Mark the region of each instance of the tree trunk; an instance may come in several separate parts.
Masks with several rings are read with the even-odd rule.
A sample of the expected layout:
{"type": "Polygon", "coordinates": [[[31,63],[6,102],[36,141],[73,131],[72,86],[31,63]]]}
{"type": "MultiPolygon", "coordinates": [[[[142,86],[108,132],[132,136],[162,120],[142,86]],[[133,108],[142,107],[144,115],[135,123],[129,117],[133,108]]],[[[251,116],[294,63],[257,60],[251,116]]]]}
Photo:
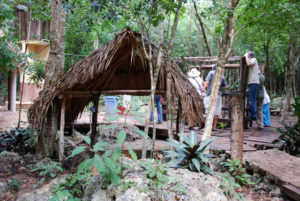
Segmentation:
{"type": "Polygon", "coordinates": [[[201,17],[198,12],[197,6],[195,1],[193,0],[194,9],[195,9],[196,16],[200,24],[203,36],[203,39],[206,45],[207,52],[209,56],[211,56],[211,52],[209,46],[206,35],[203,23],[201,19],[201,17]]]}
{"type": "Polygon", "coordinates": [[[179,16],[181,9],[183,1],[184,0],[181,0],[178,4],[178,6],[176,12],[172,29],[170,43],[168,52],[167,71],[167,104],[168,102],[167,109],[167,119],[168,135],[169,139],[173,139],[172,126],[171,118],[172,114],[171,115],[172,108],[171,101],[172,97],[171,90],[171,69],[172,61],[171,56],[172,58],[172,53],[174,46],[176,32],[179,19],[179,16]]]}
{"type": "MultiPolygon", "coordinates": [[[[151,98],[149,102],[149,107],[148,107],[146,119],[144,132],[147,137],[148,135],[149,130],[150,112],[152,107],[153,109],[153,123],[152,142],[152,148],[151,155],[153,156],[155,144],[156,136],[156,121],[154,113],[155,112],[154,101],[154,96],[156,88],[159,73],[161,65],[162,57],[162,47],[161,43],[163,42],[163,24],[161,23],[159,27],[159,34],[160,42],[159,40],[160,45],[159,46],[157,57],[154,74],[153,71],[152,58],[151,47],[149,46],[149,65],[150,69],[151,89],[151,95],[150,93],[151,98]]],[[[146,138],[143,142],[142,158],[146,158],[147,147],[146,146],[146,138]]],[[[145,52],[145,47],[144,50],[145,52]]]]}
{"type": "MultiPolygon", "coordinates": [[[[264,50],[266,55],[266,59],[265,63],[266,61],[265,68],[265,75],[270,75],[271,73],[270,65],[269,50],[269,45],[271,40],[269,38],[266,42],[266,44],[264,44],[264,50]]],[[[268,85],[266,86],[269,90],[271,87],[271,77],[273,76],[266,76],[266,82],[264,82],[268,85]]]]}
{"type": "MultiPolygon", "coordinates": [[[[64,69],[64,45],[65,25],[66,15],[62,5],[62,1],[51,0],[51,14],[52,18],[50,22],[50,40],[51,38],[50,47],[51,50],[45,67],[45,80],[44,89],[52,83],[53,83],[63,75],[64,69]]],[[[49,157],[53,155],[54,149],[55,139],[57,132],[58,116],[58,112],[57,103],[54,102],[53,107],[49,109],[48,116],[48,122],[40,129],[40,133],[36,149],[37,156],[42,157],[49,157]]]]}
{"type": "Polygon", "coordinates": [[[94,145],[96,143],[96,139],[97,125],[98,110],[99,100],[99,96],[101,95],[95,95],[97,96],[93,97],[93,106],[95,110],[96,111],[92,111],[92,121],[91,138],[91,145],[94,145]]]}
{"type": "Polygon", "coordinates": [[[192,10],[191,12],[190,19],[187,31],[187,41],[188,53],[188,57],[191,57],[191,53],[190,38],[190,33],[191,25],[192,19],[191,21],[192,17],[192,10]]]}
{"type": "Polygon", "coordinates": [[[60,130],[59,134],[60,132],[59,141],[59,162],[63,162],[64,158],[64,133],[65,119],[65,115],[66,101],[66,97],[64,97],[62,101],[61,107],[60,120],[60,130]]]}
{"type": "Polygon", "coordinates": [[[238,1],[236,2],[229,1],[229,6],[226,20],[221,44],[218,56],[217,66],[214,77],[212,89],[210,97],[208,112],[206,116],[205,126],[202,139],[203,142],[210,138],[212,129],[212,126],[216,104],[217,97],[222,77],[223,76],[225,63],[226,63],[231,52],[234,39],[235,35],[234,32],[233,19],[233,15],[236,5],[237,7],[238,1]]]}
{"type": "Polygon", "coordinates": [[[287,117],[289,112],[289,108],[291,95],[291,74],[291,55],[292,53],[291,48],[292,44],[291,43],[292,39],[290,34],[290,39],[288,51],[287,56],[287,64],[285,72],[285,85],[286,97],[284,103],[283,109],[280,121],[286,120],[287,117]]]}
{"type": "Polygon", "coordinates": [[[50,51],[48,59],[45,68],[45,81],[44,88],[45,88],[58,79],[63,75],[64,69],[64,45],[65,25],[66,15],[64,9],[63,11],[62,1],[51,0],[51,14],[52,18],[50,22],[50,51]]]}
{"type": "Polygon", "coordinates": [[[231,157],[232,161],[235,158],[241,161],[243,160],[243,124],[244,108],[243,110],[244,103],[243,98],[240,96],[232,96],[230,101],[233,106],[231,109],[231,120],[232,118],[231,127],[231,132],[230,149],[231,157]]]}

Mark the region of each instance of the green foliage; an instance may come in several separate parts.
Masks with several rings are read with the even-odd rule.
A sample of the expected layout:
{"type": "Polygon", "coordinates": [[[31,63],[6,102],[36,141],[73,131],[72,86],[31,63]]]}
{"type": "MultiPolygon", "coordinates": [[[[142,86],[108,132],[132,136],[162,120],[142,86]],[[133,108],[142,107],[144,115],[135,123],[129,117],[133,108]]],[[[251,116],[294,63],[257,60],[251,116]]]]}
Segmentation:
{"type": "Polygon", "coordinates": [[[47,178],[52,178],[56,177],[57,173],[59,172],[63,172],[63,168],[62,168],[60,163],[49,160],[41,162],[41,163],[30,166],[31,170],[31,172],[35,172],[37,171],[39,172],[39,176],[43,176],[42,177],[39,182],[35,185],[33,187],[35,188],[41,186],[47,178]]]}
{"type": "Polygon", "coordinates": [[[82,175],[74,174],[69,174],[68,176],[67,174],[65,181],[62,182],[58,185],[54,186],[52,193],[52,199],[59,200],[61,194],[67,194],[68,200],[78,198],[82,198],[84,194],[84,189],[86,178],[86,174],[80,174],[82,175]]]}
{"type": "Polygon", "coordinates": [[[141,163],[142,164],[139,165],[145,169],[144,173],[147,178],[149,179],[149,183],[147,183],[145,191],[153,190],[155,193],[157,197],[155,198],[161,200],[163,196],[164,190],[162,190],[170,180],[167,174],[168,169],[167,166],[160,161],[159,160],[155,160],[147,159],[146,161],[141,163]]]}
{"type": "Polygon", "coordinates": [[[50,198],[49,201],[79,201],[82,199],[74,197],[71,193],[71,192],[67,190],[62,190],[64,191],[57,191],[57,193],[50,198]]]}
{"type": "Polygon", "coordinates": [[[38,61],[31,63],[29,67],[26,72],[29,76],[29,81],[35,85],[39,88],[40,88],[43,81],[45,77],[45,61],[42,61],[38,60],[38,61]]]}
{"type": "Polygon", "coordinates": [[[226,174],[220,174],[221,177],[223,181],[220,185],[220,186],[223,190],[224,193],[227,198],[231,200],[233,198],[234,198],[239,201],[244,201],[242,200],[247,199],[245,198],[243,193],[236,192],[236,189],[241,189],[241,187],[229,173],[224,173],[226,174]]]}
{"type": "Polygon", "coordinates": [[[298,121],[295,125],[291,126],[286,123],[283,121],[280,123],[284,126],[284,130],[280,128],[277,128],[275,129],[281,133],[280,139],[284,141],[284,143],[282,149],[286,151],[288,153],[295,156],[300,157],[300,99],[299,97],[295,99],[295,104],[291,104],[294,108],[294,114],[298,117],[298,121]]]}
{"type": "Polygon", "coordinates": [[[242,166],[242,162],[237,159],[232,160],[228,159],[227,160],[227,161],[223,163],[225,167],[228,167],[228,171],[230,175],[234,178],[235,182],[242,186],[246,185],[250,185],[255,184],[249,179],[251,176],[247,174],[245,169],[242,166]]]}
{"type": "Polygon", "coordinates": [[[226,123],[220,122],[217,128],[220,129],[225,129],[228,125],[226,123]]]}
{"type": "MultiPolygon", "coordinates": [[[[108,146],[108,143],[103,142],[99,142],[92,146],[93,147],[87,146],[81,146],[74,149],[72,153],[69,157],[72,157],[77,155],[85,151],[92,152],[93,156],[94,157],[85,159],[82,163],[80,163],[77,170],[77,174],[80,175],[84,170],[88,169],[92,171],[101,173],[102,176],[104,180],[104,188],[111,183],[115,184],[116,185],[120,184],[121,177],[120,179],[121,166],[118,165],[118,160],[121,155],[121,149],[119,148],[115,149],[114,151],[110,150],[105,151],[103,155],[100,156],[97,152],[100,151],[105,150],[104,148],[108,146]]],[[[124,139],[122,135],[118,136],[118,142],[123,143],[124,139]]],[[[86,135],[85,140],[88,144],[90,144],[90,140],[86,135]]]]}
{"type": "Polygon", "coordinates": [[[3,150],[10,151],[15,151],[20,153],[23,154],[30,152],[34,152],[35,145],[36,145],[39,132],[35,130],[28,126],[29,127],[21,128],[13,128],[9,131],[0,133],[0,151],[5,151],[3,150]]]}
{"type": "Polygon", "coordinates": [[[168,139],[168,143],[170,146],[175,148],[175,151],[165,151],[166,155],[165,157],[168,158],[174,158],[168,163],[172,166],[170,167],[181,168],[188,168],[192,171],[205,172],[203,173],[213,174],[213,171],[210,169],[209,164],[208,157],[210,157],[213,155],[209,154],[204,154],[205,150],[214,139],[214,138],[209,139],[206,141],[202,143],[200,143],[202,142],[197,140],[197,137],[194,131],[191,131],[190,136],[189,138],[179,133],[180,141],[172,140],[173,139],[168,139]]]}
{"type": "Polygon", "coordinates": [[[10,182],[8,184],[9,189],[12,190],[18,190],[21,186],[22,179],[14,178],[12,178],[10,182]]]}

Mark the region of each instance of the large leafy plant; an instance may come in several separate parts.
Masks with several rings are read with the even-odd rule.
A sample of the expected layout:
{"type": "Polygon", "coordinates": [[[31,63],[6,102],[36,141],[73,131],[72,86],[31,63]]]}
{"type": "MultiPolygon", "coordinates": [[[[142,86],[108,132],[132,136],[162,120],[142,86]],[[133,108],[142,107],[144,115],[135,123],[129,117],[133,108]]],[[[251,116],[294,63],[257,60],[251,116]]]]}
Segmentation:
{"type": "Polygon", "coordinates": [[[209,145],[214,139],[214,138],[209,139],[204,142],[201,143],[201,141],[197,140],[197,137],[194,131],[191,131],[190,136],[189,138],[181,134],[177,135],[180,137],[180,141],[177,141],[172,139],[168,139],[168,144],[176,149],[173,151],[171,150],[165,151],[166,155],[164,156],[167,158],[171,158],[170,162],[168,163],[172,166],[170,167],[179,168],[189,168],[191,171],[208,173],[209,174],[213,174],[213,172],[210,168],[208,158],[214,155],[204,153],[206,149],[209,145]]]}
{"type": "Polygon", "coordinates": [[[298,121],[295,125],[291,126],[286,123],[283,121],[280,123],[284,126],[284,130],[279,128],[277,128],[277,132],[278,130],[281,134],[280,138],[284,141],[284,143],[282,149],[289,153],[289,154],[294,155],[298,157],[300,157],[300,97],[299,97],[295,99],[295,104],[291,104],[294,108],[294,114],[298,117],[298,121]]]}

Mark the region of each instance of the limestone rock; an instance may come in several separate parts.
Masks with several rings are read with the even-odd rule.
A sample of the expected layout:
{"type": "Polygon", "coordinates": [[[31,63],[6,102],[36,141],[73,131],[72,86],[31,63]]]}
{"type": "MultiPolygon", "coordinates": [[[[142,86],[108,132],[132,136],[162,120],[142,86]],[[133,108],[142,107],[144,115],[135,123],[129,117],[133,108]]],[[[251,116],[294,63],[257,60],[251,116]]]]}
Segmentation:
{"type": "Polygon", "coordinates": [[[0,182],[0,194],[6,193],[5,192],[8,190],[8,186],[7,182],[0,182]]]}
{"type": "Polygon", "coordinates": [[[40,188],[36,189],[33,191],[20,195],[17,201],[48,201],[49,198],[51,198],[51,194],[53,186],[56,185],[57,185],[65,179],[65,175],[62,176],[53,180],[48,184],[45,185],[40,188]]]}
{"type": "MultiPolygon", "coordinates": [[[[221,182],[219,178],[215,176],[207,175],[200,173],[191,172],[186,169],[170,169],[167,173],[170,179],[168,183],[159,190],[159,195],[163,200],[174,201],[180,200],[185,201],[226,201],[227,199],[224,194],[222,189],[218,186],[221,182]]],[[[135,185],[129,185],[125,188],[120,185],[117,187],[112,184],[108,186],[106,190],[99,188],[92,196],[92,201],[100,200],[107,201],[149,201],[153,200],[158,197],[153,190],[149,188],[149,179],[145,177],[143,169],[136,165],[132,165],[132,168],[124,174],[123,184],[128,184],[130,183],[135,185]]]]}

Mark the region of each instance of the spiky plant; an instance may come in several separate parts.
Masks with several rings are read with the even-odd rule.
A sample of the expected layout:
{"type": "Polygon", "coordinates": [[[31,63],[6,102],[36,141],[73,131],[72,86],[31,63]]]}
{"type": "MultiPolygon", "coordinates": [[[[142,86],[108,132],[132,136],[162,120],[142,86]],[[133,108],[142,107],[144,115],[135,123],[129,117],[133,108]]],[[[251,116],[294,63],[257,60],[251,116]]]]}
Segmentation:
{"type": "Polygon", "coordinates": [[[165,151],[165,158],[172,158],[169,162],[170,166],[176,168],[188,168],[192,171],[197,172],[202,172],[210,174],[213,174],[213,172],[210,168],[208,160],[209,157],[214,156],[211,154],[205,154],[204,152],[205,150],[214,139],[214,138],[209,139],[204,142],[198,141],[196,135],[194,131],[191,131],[190,136],[189,138],[181,134],[178,135],[180,139],[180,141],[175,140],[171,139],[168,139],[168,143],[170,146],[175,148],[175,151],[170,151],[172,150],[165,151]]]}

